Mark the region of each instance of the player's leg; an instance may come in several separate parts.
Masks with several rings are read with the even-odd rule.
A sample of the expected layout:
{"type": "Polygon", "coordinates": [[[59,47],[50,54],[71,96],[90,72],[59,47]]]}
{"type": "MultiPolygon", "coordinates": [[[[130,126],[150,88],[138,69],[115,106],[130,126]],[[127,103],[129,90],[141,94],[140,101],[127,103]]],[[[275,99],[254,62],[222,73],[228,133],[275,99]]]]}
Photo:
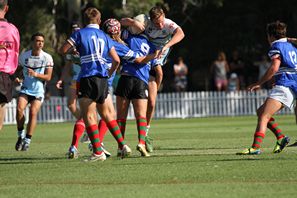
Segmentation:
{"type": "Polygon", "coordinates": [[[138,139],[139,141],[137,146],[137,150],[141,153],[141,155],[146,157],[150,156],[147,151],[145,145],[146,130],[147,126],[146,117],[146,111],[148,100],[146,99],[136,99],[132,100],[134,111],[135,116],[137,124],[138,135],[138,139]]]}
{"type": "Polygon", "coordinates": [[[31,141],[31,139],[34,133],[36,127],[37,121],[37,119],[38,113],[42,104],[43,98],[37,98],[33,97],[36,98],[31,101],[29,101],[30,103],[29,115],[29,119],[27,125],[26,132],[26,136],[23,141],[22,151],[27,151],[29,148],[31,141]]]}
{"type": "Polygon", "coordinates": [[[1,130],[2,129],[5,116],[6,112],[6,102],[5,104],[4,102],[0,104],[0,132],[1,130]]]}
{"type": "Polygon", "coordinates": [[[260,150],[261,144],[265,136],[266,128],[267,130],[267,125],[272,116],[277,112],[283,107],[283,104],[280,102],[274,99],[270,98],[268,98],[263,105],[259,108],[258,113],[258,120],[256,129],[254,135],[254,140],[252,145],[251,148],[246,149],[238,154],[244,154],[242,155],[249,154],[260,154],[261,152],[260,150]]]}
{"type": "Polygon", "coordinates": [[[24,139],[26,134],[24,128],[25,121],[25,117],[24,113],[25,109],[28,104],[28,99],[27,95],[23,94],[20,94],[17,100],[16,120],[17,126],[17,132],[18,138],[15,147],[16,150],[19,151],[22,149],[23,143],[23,139],[24,139]]]}

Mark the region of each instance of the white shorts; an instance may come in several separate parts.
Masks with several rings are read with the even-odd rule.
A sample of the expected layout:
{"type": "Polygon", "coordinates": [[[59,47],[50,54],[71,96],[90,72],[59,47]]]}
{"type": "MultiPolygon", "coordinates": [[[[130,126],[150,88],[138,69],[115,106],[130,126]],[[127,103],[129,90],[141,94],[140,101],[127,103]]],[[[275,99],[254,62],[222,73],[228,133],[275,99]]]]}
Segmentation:
{"type": "Polygon", "coordinates": [[[276,100],[280,102],[287,107],[291,109],[292,109],[294,105],[294,101],[296,97],[296,96],[293,91],[289,88],[282,86],[277,85],[273,87],[268,97],[276,100]]]}

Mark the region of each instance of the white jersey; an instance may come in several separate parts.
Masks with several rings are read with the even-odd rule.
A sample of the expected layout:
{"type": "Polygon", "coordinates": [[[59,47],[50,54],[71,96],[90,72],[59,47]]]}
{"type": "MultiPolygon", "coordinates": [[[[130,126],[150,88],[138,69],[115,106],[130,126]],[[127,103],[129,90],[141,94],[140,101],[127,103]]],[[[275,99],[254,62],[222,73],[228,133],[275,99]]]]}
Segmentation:
{"type": "Polygon", "coordinates": [[[49,54],[43,51],[41,51],[39,56],[32,56],[32,49],[21,54],[19,58],[19,63],[23,68],[24,79],[23,82],[20,92],[31,96],[40,97],[44,98],[44,90],[45,82],[38,78],[31,76],[28,75],[28,70],[29,68],[40,74],[44,74],[45,70],[45,68],[52,67],[54,65],[52,56],[49,54]]]}
{"type": "Polygon", "coordinates": [[[164,21],[164,27],[161,29],[157,29],[153,23],[149,20],[145,30],[145,34],[149,37],[149,39],[152,43],[158,47],[162,47],[171,40],[172,36],[177,28],[179,27],[176,23],[169,19],[165,18],[164,21]]]}

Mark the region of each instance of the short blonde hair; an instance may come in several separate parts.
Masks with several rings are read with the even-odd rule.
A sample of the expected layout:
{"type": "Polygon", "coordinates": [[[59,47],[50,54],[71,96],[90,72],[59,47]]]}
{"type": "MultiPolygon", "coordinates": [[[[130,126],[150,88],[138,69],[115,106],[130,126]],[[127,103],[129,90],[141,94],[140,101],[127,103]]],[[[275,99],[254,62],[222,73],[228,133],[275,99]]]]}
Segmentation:
{"type": "Polygon", "coordinates": [[[101,14],[99,10],[93,7],[89,7],[91,8],[86,9],[83,16],[84,22],[85,24],[96,23],[99,21],[100,23],[101,18],[101,14]]]}

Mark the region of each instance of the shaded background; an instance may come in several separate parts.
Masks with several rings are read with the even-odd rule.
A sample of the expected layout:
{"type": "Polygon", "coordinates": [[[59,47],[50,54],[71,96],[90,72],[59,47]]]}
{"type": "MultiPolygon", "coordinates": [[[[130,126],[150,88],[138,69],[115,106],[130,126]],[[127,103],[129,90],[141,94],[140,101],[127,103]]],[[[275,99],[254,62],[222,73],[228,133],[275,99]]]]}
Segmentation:
{"type": "Polygon", "coordinates": [[[238,50],[242,58],[246,64],[245,71],[246,80],[245,85],[255,81],[258,76],[258,69],[253,64],[254,61],[259,60],[262,54],[266,54],[269,48],[266,38],[265,28],[267,23],[277,20],[285,22],[288,26],[288,37],[297,37],[297,2],[294,0],[276,1],[266,0],[252,0],[248,1],[240,0],[151,0],[144,1],[132,0],[49,0],[45,1],[35,0],[10,0],[10,9],[7,15],[7,19],[18,27],[21,35],[21,51],[30,49],[30,38],[32,34],[38,31],[43,32],[46,36],[46,45],[44,50],[52,54],[55,62],[54,77],[48,86],[52,95],[57,95],[61,94],[56,90],[54,86],[59,77],[63,64],[63,58],[55,52],[62,44],[69,35],[71,21],[80,21],[81,10],[87,6],[92,5],[96,6],[102,13],[102,21],[110,17],[119,18],[128,16],[131,17],[140,13],[147,13],[151,7],[157,4],[162,6],[166,11],[166,16],[174,21],[182,27],[186,36],[182,42],[174,46],[170,55],[167,63],[164,68],[164,84],[162,92],[169,92],[173,91],[173,74],[172,65],[178,56],[183,56],[189,69],[189,73],[188,78],[189,82],[188,91],[213,90],[210,72],[209,71],[210,65],[216,57],[219,50],[225,51],[229,60],[233,50],[238,50]]]}

